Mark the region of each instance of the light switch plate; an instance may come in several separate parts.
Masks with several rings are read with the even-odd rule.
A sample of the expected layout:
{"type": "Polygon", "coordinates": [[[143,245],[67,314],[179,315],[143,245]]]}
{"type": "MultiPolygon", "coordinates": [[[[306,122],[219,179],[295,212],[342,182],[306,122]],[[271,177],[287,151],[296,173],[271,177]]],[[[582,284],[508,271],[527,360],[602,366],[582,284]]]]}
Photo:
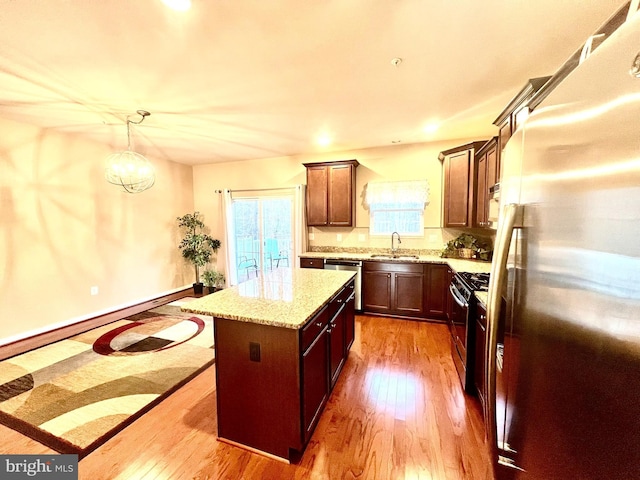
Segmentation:
{"type": "Polygon", "coordinates": [[[308,239],[310,240],[314,240],[315,238],[315,237],[314,233],[309,233],[308,235],[308,239]]]}
{"type": "Polygon", "coordinates": [[[367,241],[366,240],[366,234],[358,234],[358,241],[363,242],[367,241]]]}
{"type": "Polygon", "coordinates": [[[336,237],[337,241],[340,242],[342,241],[342,234],[337,234],[336,237]]]}

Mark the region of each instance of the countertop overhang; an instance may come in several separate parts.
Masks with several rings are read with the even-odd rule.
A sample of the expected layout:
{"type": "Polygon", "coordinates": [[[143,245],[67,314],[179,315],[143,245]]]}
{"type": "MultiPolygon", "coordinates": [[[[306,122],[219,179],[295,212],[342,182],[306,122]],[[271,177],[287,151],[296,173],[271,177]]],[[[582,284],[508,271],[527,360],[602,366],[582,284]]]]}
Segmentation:
{"type": "Polygon", "coordinates": [[[190,302],[180,308],[187,312],[240,321],[293,329],[300,329],[316,313],[355,276],[355,272],[349,271],[291,268],[280,268],[267,273],[261,273],[255,278],[229,288],[224,289],[190,302]]]}

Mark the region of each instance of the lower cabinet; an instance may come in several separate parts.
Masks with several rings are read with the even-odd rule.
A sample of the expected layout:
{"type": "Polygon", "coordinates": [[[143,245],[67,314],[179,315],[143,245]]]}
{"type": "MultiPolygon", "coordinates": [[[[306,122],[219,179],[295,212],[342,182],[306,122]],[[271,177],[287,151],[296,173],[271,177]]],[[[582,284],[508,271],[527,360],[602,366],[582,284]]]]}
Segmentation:
{"type": "Polygon", "coordinates": [[[218,437],[290,460],[296,452],[304,451],[346,360],[354,331],[353,280],[342,289],[311,319],[299,330],[214,317],[218,426],[218,437]]]}
{"type": "Polygon", "coordinates": [[[485,385],[486,373],[486,361],[485,357],[486,331],[487,324],[486,315],[486,310],[481,304],[477,304],[476,308],[475,323],[475,343],[474,382],[479,399],[482,405],[483,413],[486,403],[485,385]]]}
{"type": "Polygon", "coordinates": [[[416,317],[424,317],[424,264],[414,263],[374,262],[364,262],[363,267],[362,292],[362,303],[364,311],[392,315],[416,317]]]}
{"type": "Polygon", "coordinates": [[[324,308],[302,331],[304,353],[302,355],[302,388],[303,410],[304,444],[308,442],[322,410],[329,396],[329,385],[327,380],[329,376],[329,361],[328,308],[324,308]],[[315,335],[309,334],[310,329],[315,335]]]}
{"type": "Polygon", "coordinates": [[[324,259],[320,258],[312,257],[300,257],[300,268],[309,268],[324,269],[324,259]]]}
{"type": "Polygon", "coordinates": [[[308,442],[322,410],[342,370],[355,335],[355,311],[354,282],[352,281],[333,297],[328,306],[319,313],[301,330],[301,343],[304,350],[302,357],[302,390],[301,394],[302,402],[304,433],[304,444],[308,442]]]}
{"type": "Polygon", "coordinates": [[[450,268],[445,264],[434,264],[425,264],[425,277],[426,281],[425,292],[425,301],[426,317],[433,319],[446,319],[448,307],[448,287],[450,282],[448,274],[450,268]]]}
{"type": "Polygon", "coordinates": [[[371,261],[363,263],[362,294],[362,305],[365,312],[426,319],[446,319],[449,278],[447,264],[427,263],[375,262],[371,261]]]}
{"type": "Polygon", "coordinates": [[[333,388],[337,380],[346,359],[346,326],[345,303],[341,303],[338,311],[333,317],[329,323],[329,347],[330,383],[330,387],[333,388]]]}

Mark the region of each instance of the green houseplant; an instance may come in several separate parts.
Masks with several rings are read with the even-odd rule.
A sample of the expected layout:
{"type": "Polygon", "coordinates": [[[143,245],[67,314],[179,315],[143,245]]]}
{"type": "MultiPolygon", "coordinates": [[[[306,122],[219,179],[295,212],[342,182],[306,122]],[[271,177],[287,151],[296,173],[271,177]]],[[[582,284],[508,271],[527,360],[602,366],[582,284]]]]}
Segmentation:
{"type": "Polygon", "coordinates": [[[205,270],[202,275],[204,282],[208,289],[208,293],[213,293],[218,290],[222,288],[225,280],[224,274],[215,270],[205,270]]]}
{"type": "Polygon", "coordinates": [[[212,237],[204,232],[205,226],[202,215],[197,211],[192,214],[187,214],[177,218],[179,227],[185,230],[185,234],[179,246],[183,257],[194,265],[196,282],[193,285],[194,293],[201,294],[203,290],[203,285],[200,281],[200,276],[199,269],[211,261],[213,254],[217,251],[220,246],[220,241],[212,237]]]}

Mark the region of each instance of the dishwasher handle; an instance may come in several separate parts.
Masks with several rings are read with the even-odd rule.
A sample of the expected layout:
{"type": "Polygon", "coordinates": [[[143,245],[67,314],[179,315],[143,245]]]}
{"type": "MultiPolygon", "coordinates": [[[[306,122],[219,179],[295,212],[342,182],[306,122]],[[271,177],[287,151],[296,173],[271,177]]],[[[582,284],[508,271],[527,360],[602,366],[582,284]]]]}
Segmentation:
{"type": "Polygon", "coordinates": [[[326,259],[325,261],[325,265],[349,266],[357,267],[361,267],[362,265],[362,261],[348,260],[338,260],[326,259]]]}

